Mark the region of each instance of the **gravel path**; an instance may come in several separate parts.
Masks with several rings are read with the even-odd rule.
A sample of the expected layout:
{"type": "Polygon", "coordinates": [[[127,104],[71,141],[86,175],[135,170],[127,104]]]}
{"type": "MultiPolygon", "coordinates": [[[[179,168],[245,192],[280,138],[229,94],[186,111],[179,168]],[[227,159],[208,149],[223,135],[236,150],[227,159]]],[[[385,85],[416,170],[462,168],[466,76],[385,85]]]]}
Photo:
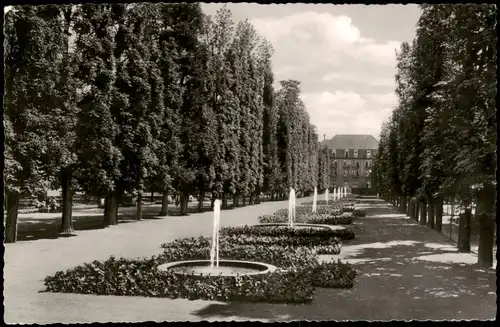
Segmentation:
{"type": "MultiPolygon", "coordinates": [[[[105,260],[111,255],[133,258],[159,254],[161,243],[181,237],[210,236],[212,212],[193,214],[187,217],[174,217],[123,224],[105,229],[79,232],[77,237],[28,241],[5,245],[4,293],[5,323],[57,323],[102,322],[250,320],[270,321],[281,320],[372,320],[409,319],[494,319],[496,310],[495,298],[496,276],[493,270],[480,270],[469,263],[476,260],[473,255],[450,256],[455,249],[446,242],[446,237],[425,227],[418,226],[383,202],[370,200],[361,205],[368,213],[366,218],[358,218],[353,228],[357,238],[344,245],[341,256],[355,264],[360,274],[353,290],[318,289],[314,302],[308,305],[284,305],[225,303],[151,298],[42,293],[44,276],[94,260],[105,260]],[[439,262],[450,259],[456,262],[462,260],[464,264],[439,262]]],[[[255,224],[259,215],[272,213],[288,205],[287,201],[271,202],[221,212],[221,225],[255,224]]],[[[311,201],[311,197],[296,201],[311,201]]]]}

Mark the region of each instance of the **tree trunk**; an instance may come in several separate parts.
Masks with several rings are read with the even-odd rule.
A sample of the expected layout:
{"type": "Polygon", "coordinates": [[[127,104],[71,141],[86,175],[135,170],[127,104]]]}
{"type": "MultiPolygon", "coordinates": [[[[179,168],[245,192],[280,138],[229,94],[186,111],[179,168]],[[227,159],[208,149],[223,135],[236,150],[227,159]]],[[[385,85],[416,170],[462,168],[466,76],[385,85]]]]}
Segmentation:
{"type": "Polygon", "coordinates": [[[16,193],[5,191],[6,198],[6,206],[7,212],[5,224],[5,243],[13,243],[17,242],[18,217],[18,209],[20,198],[20,194],[16,193]]]}
{"type": "Polygon", "coordinates": [[[73,225],[72,216],[73,191],[71,187],[72,176],[67,172],[63,172],[61,181],[62,187],[62,220],[60,229],[60,233],[64,235],[70,235],[74,233],[74,229],[73,225]]]}
{"type": "Polygon", "coordinates": [[[115,192],[111,192],[113,193],[108,194],[105,199],[105,207],[104,224],[105,226],[116,225],[118,224],[118,194],[115,192]]]}
{"type": "Polygon", "coordinates": [[[257,189],[256,194],[256,198],[255,202],[256,204],[260,204],[261,202],[261,198],[260,193],[261,195],[261,190],[260,185],[257,189]]]}
{"type": "Polygon", "coordinates": [[[151,198],[150,199],[152,204],[156,203],[155,202],[154,192],[152,190],[151,192],[151,198]]]}
{"type": "Polygon", "coordinates": [[[168,191],[164,191],[162,194],[162,203],[161,210],[159,215],[162,216],[168,216],[168,191]]]}
{"type": "Polygon", "coordinates": [[[142,218],[142,192],[138,192],[136,206],[136,220],[141,220],[142,218]]]}
{"type": "Polygon", "coordinates": [[[415,212],[414,217],[415,221],[419,222],[419,218],[420,206],[421,206],[419,202],[417,201],[419,200],[415,200],[415,212]]]}
{"type": "Polygon", "coordinates": [[[435,205],[435,230],[439,232],[442,232],[442,227],[443,207],[443,197],[439,196],[440,197],[436,198],[435,205]]]}
{"type": "Polygon", "coordinates": [[[238,194],[234,194],[233,201],[233,206],[234,208],[239,207],[239,196],[238,194]]]}
{"type": "Polygon", "coordinates": [[[200,190],[198,196],[198,204],[197,208],[199,212],[203,212],[204,200],[205,194],[205,190],[200,190]]]}
{"type": "Polygon", "coordinates": [[[494,185],[488,184],[479,192],[477,199],[476,216],[479,222],[479,237],[478,260],[478,264],[483,267],[493,267],[493,249],[495,241],[495,217],[496,219],[495,209],[496,191],[494,185]]]}
{"type": "Polygon", "coordinates": [[[188,213],[188,204],[189,194],[186,192],[182,192],[180,196],[180,215],[182,216],[186,216],[188,213]]]}
{"type": "Polygon", "coordinates": [[[223,192],[222,197],[222,206],[221,204],[222,208],[220,208],[224,210],[228,209],[228,197],[226,192],[223,192]]]}
{"type": "Polygon", "coordinates": [[[406,215],[406,210],[407,212],[406,208],[408,205],[408,203],[406,201],[406,196],[402,196],[401,199],[401,208],[406,215]]]}
{"type": "Polygon", "coordinates": [[[250,193],[249,201],[249,205],[255,204],[254,203],[254,193],[250,193]]]}
{"type": "Polygon", "coordinates": [[[467,205],[465,212],[459,215],[459,224],[458,247],[458,252],[470,252],[471,247],[470,243],[471,237],[471,217],[472,215],[470,206],[467,205]]]}
{"type": "Polygon", "coordinates": [[[420,204],[420,225],[426,225],[427,223],[427,205],[425,201],[421,201],[420,204]]]}
{"type": "Polygon", "coordinates": [[[409,217],[410,215],[411,205],[412,205],[411,201],[411,197],[405,197],[406,207],[406,213],[409,217]]]}
{"type": "Polygon", "coordinates": [[[435,216],[434,199],[430,198],[428,199],[427,216],[427,224],[430,228],[434,229],[435,223],[435,216]]]}

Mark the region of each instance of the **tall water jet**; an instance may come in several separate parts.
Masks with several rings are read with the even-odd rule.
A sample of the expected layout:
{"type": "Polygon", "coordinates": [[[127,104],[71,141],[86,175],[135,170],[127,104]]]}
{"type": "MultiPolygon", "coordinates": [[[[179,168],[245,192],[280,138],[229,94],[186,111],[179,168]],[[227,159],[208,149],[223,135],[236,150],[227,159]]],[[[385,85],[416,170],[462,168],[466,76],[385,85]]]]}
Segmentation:
{"type": "Polygon", "coordinates": [[[293,227],[295,219],[295,212],[296,208],[295,201],[295,190],[292,188],[291,187],[289,198],[289,209],[288,211],[289,227],[293,227]]]}
{"type": "Polygon", "coordinates": [[[327,188],[325,192],[325,199],[326,205],[328,205],[329,193],[329,189],[327,188]]]}
{"type": "Polygon", "coordinates": [[[210,267],[219,266],[219,240],[220,218],[220,209],[221,203],[219,199],[214,200],[213,230],[212,243],[210,254],[210,267]]]}
{"type": "Polygon", "coordinates": [[[313,202],[312,211],[314,214],[317,210],[317,187],[315,187],[314,190],[313,202]]]}

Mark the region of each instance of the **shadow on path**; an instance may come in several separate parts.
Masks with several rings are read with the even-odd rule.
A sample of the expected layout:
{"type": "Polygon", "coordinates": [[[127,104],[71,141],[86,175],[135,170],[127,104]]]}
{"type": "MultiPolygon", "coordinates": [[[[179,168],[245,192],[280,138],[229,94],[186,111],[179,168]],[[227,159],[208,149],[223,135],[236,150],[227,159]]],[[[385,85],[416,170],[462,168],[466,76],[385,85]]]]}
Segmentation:
{"type": "MultiPolygon", "coordinates": [[[[313,302],[305,305],[246,303],[211,304],[193,313],[204,319],[209,318],[245,317],[251,319],[269,319],[273,321],[308,320],[405,320],[494,319],[496,315],[496,275],[494,270],[484,270],[471,263],[451,263],[445,261],[458,255],[454,244],[450,244],[445,236],[424,226],[420,226],[385,203],[378,200],[369,199],[358,206],[368,212],[366,218],[357,218],[352,228],[356,235],[355,239],[344,244],[340,258],[354,264],[358,272],[357,280],[353,289],[346,290],[330,289],[317,289],[313,302]]],[[[467,254],[463,257],[468,259],[473,261],[474,257],[467,254]]]]}

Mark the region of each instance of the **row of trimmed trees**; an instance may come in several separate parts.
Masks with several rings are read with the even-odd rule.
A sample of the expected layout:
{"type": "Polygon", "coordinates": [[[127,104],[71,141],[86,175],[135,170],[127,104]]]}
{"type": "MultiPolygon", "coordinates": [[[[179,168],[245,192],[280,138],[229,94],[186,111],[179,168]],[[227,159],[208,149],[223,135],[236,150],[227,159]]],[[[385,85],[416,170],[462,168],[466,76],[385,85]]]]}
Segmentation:
{"type": "Polygon", "coordinates": [[[496,101],[496,8],[491,5],[468,4],[464,5],[421,5],[423,12],[419,20],[416,36],[412,44],[403,43],[397,57],[396,91],[399,101],[389,121],[383,124],[379,149],[375,167],[375,184],[379,193],[399,206],[420,222],[440,231],[442,224],[443,201],[459,203],[465,210],[460,220],[458,246],[460,251],[470,251],[470,238],[471,220],[476,219],[479,226],[479,238],[478,263],[485,266],[491,266],[493,261],[494,231],[496,212],[496,101]],[[472,202],[477,205],[474,218],[471,210],[472,202]]]}
{"type": "MultiPolygon", "coordinates": [[[[34,196],[49,189],[62,189],[63,207],[61,233],[72,233],[72,199],[75,189],[105,199],[104,225],[117,225],[119,203],[125,194],[135,194],[140,205],[142,192],[147,190],[164,194],[161,216],[167,214],[168,194],[180,194],[181,214],[187,214],[188,195],[198,196],[200,208],[206,193],[212,193],[212,199],[221,198],[225,208],[230,197],[236,206],[250,198],[250,203],[258,203],[260,193],[266,193],[277,199],[283,197],[291,186],[301,193],[311,192],[317,182],[318,138],[300,98],[299,81],[281,81],[281,89],[275,92],[271,60],[272,46],[259,36],[248,21],[233,23],[229,9],[220,9],[213,18],[203,14],[199,4],[141,4],[105,4],[17,6],[5,15],[5,148],[6,242],[16,242],[18,205],[21,198],[34,196]]],[[[142,217],[138,207],[137,219],[142,217]]]]}

